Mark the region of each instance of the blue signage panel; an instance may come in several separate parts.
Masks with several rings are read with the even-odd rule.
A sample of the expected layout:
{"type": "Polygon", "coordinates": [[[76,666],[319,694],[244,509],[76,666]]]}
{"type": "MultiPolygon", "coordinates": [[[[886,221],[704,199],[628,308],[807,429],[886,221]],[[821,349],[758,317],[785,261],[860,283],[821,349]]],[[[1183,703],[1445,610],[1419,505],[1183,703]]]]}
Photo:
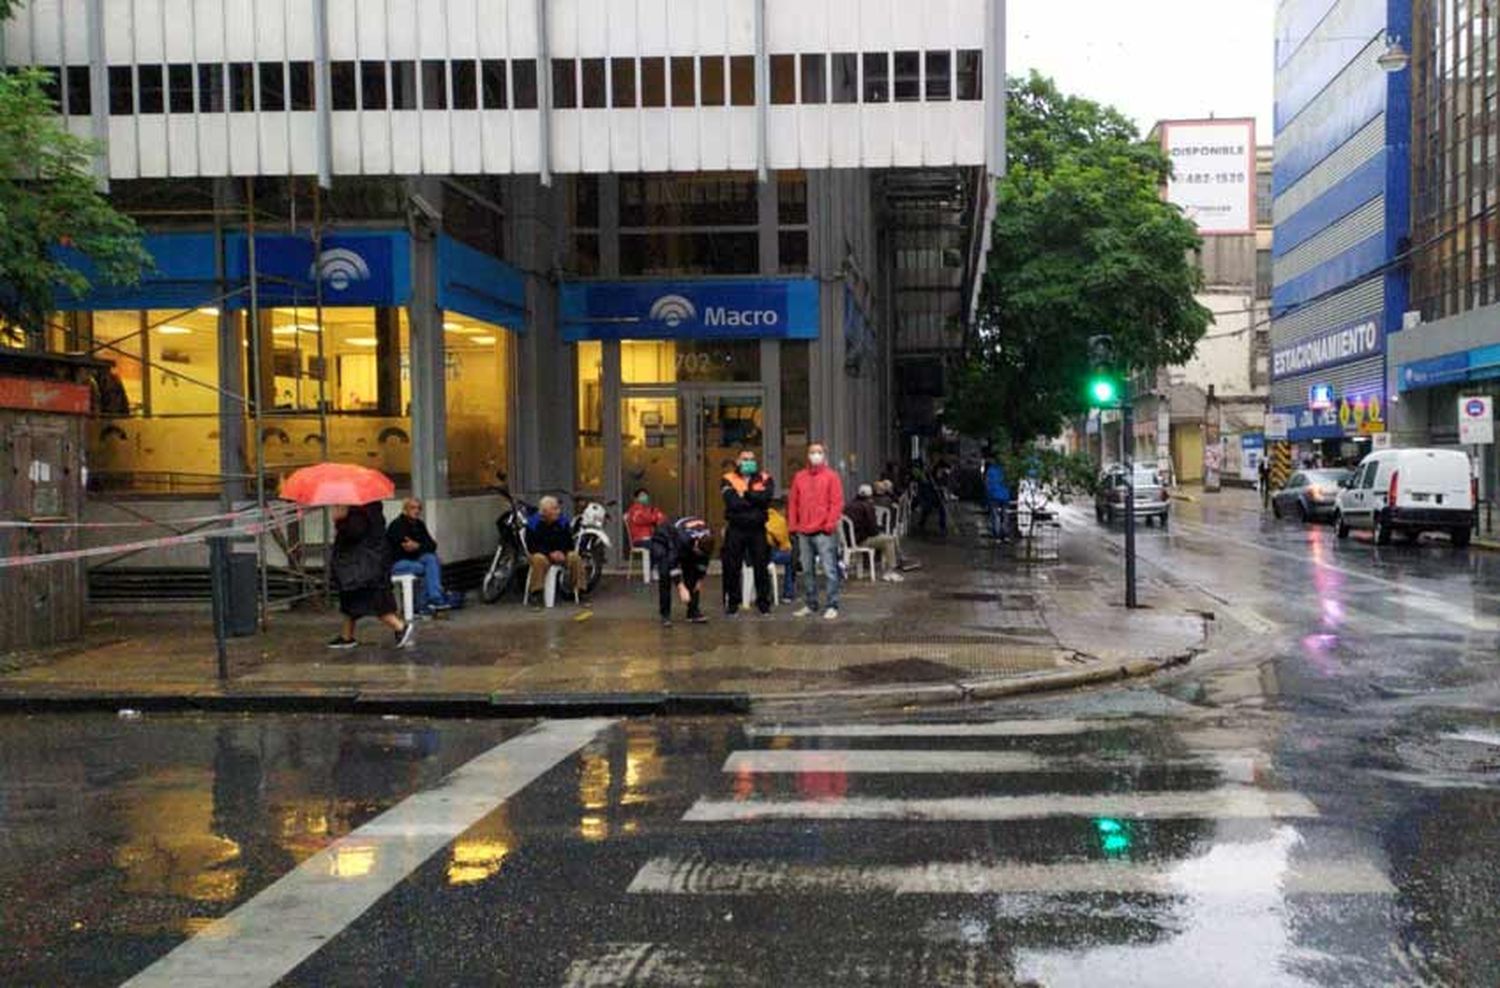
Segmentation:
{"type": "Polygon", "coordinates": [[[746,339],[763,338],[816,339],[819,332],[819,284],[813,279],[780,278],[776,279],[725,279],[567,283],[561,287],[563,334],[566,341],[637,339],[746,339]]]}
{"type": "Polygon", "coordinates": [[[1437,358],[1401,365],[1398,377],[1398,387],[1403,391],[1431,387],[1443,384],[1460,382],[1468,379],[1470,364],[1470,352],[1461,352],[1437,358]]]}
{"type": "Polygon", "coordinates": [[[220,293],[215,282],[215,239],[212,233],[147,234],[143,239],[143,245],[155,263],[134,286],[107,285],[99,276],[96,268],[85,255],[73,248],[58,248],[55,255],[90,281],[90,289],[80,297],[60,290],[57,299],[58,308],[65,311],[98,311],[140,309],[184,309],[201,305],[220,293]]]}
{"type": "Polygon", "coordinates": [[[1357,323],[1340,327],[1274,350],[1272,361],[1273,379],[1279,379],[1348,362],[1381,353],[1384,343],[1384,334],[1379,318],[1372,318],[1357,323]]]}
{"type": "Polygon", "coordinates": [[[496,258],[443,235],[438,239],[438,306],[445,311],[463,314],[520,333],[526,329],[525,281],[520,272],[496,258]]]}

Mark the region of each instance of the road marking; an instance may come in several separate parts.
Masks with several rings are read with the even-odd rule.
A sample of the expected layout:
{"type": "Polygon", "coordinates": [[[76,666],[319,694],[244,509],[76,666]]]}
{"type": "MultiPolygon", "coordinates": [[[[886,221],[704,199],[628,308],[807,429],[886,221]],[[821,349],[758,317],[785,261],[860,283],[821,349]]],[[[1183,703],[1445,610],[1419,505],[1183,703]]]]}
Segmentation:
{"type": "Polygon", "coordinates": [[[853,798],[825,800],[741,800],[699,799],[682,818],[688,822],[717,823],[768,820],[1002,821],[1073,816],[1101,816],[1128,819],[1248,819],[1318,817],[1317,808],[1301,794],[1284,792],[1267,793],[1251,787],[1227,787],[1205,791],[1078,794],[1055,793],[1008,796],[913,799],[881,798],[853,798]]]}
{"type": "Polygon", "coordinates": [[[818,737],[841,738],[916,737],[1005,737],[1058,736],[1127,728],[1134,725],[1119,722],[1053,719],[1005,721],[982,723],[902,723],[878,724],[773,725],[769,724],[752,725],[745,728],[746,735],[752,737],[818,737]]]}
{"type": "MultiPolygon", "coordinates": [[[[683,858],[664,856],[647,861],[629,886],[628,893],[721,896],[890,894],[899,895],[982,895],[1012,893],[1070,894],[1074,893],[1149,894],[1180,893],[1180,862],[1088,861],[1046,864],[1014,860],[935,862],[910,865],[829,865],[779,861],[710,861],[700,855],[683,858]]],[[[1366,859],[1295,861],[1281,878],[1282,893],[1393,895],[1396,890],[1382,869],[1366,859]]],[[[1210,884],[1194,893],[1239,897],[1264,887],[1264,876],[1228,869],[1213,873],[1210,884]]]]}
{"type": "Polygon", "coordinates": [[[431,789],[413,795],[311,857],[276,882],[126,982],[125,988],[268,988],[279,981],[441,849],[560,762],[580,750],[614,722],[606,719],[551,720],[472,759],[431,789]]]}
{"type": "Polygon", "coordinates": [[[1253,783],[1256,767],[1264,758],[1213,754],[1200,758],[1146,760],[1130,757],[1045,759],[1032,753],[1009,751],[897,750],[848,749],[834,750],[792,749],[758,749],[733,752],[724,762],[723,773],[788,774],[825,773],[862,774],[1020,774],[1047,771],[1093,772],[1132,771],[1156,767],[1179,770],[1197,769],[1220,772],[1228,782],[1253,783]]]}

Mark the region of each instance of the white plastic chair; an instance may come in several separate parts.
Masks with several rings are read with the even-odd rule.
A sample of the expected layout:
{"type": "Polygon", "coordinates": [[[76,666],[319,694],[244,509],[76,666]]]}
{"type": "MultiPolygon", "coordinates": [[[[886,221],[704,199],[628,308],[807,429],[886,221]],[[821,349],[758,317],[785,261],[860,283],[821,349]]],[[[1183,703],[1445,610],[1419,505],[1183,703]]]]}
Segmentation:
{"type": "Polygon", "coordinates": [[[643,582],[648,585],[654,582],[654,575],[650,549],[646,547],[632,547],[630,556],[627,562],[627,583],[635,566],[637,556],[639,556],[643,582]]]}
{"type": "MultiPolygon", "coordinates": [[[[549,609],[555,607],[557,589],[565,569],[564,565],[553,563],[550,564],[541,589],[544,600],[544,606],[549,609]]],[[[522,601],[529,602],[533,588],[532,583],[531,552],[526,542],[526,535],[524,530],[521,534],[522,548],[526,555],[527,575],[522,601]]],[[[579,589],[574,585],[573,594],[575,604],[579,602],[579,589]]]]}
{"type": "MultiPolygon", "coordinates": [[[[742,606],[747,609],[752,607],[755,602],[754,568],[746,564],[741,570],[742,606]]],[[[772,586],[772,598],[773,606],[779,606],[781,602],[779,586],[780,582],[779,567],[774,564],[768,565],[772,586]]]]}
{"type": "Polygon", "coordinates": [[[419,577],[415,574],[392,574],[391,581],[394,586],[404,621],[409,623],[414,617],[415,585],[419,577]]]}
{"type": "Polygon", "coordinates": [[[877,555],[875,549],[858,546],[855,536],[854,524],[846,514],[841,517],[839,525],[840,546],[844,565],[851,575],[855,572],[853,562],[856,557],[864,557],[868,566],[869,580],[874,583],[877,579],[877,555]]]}

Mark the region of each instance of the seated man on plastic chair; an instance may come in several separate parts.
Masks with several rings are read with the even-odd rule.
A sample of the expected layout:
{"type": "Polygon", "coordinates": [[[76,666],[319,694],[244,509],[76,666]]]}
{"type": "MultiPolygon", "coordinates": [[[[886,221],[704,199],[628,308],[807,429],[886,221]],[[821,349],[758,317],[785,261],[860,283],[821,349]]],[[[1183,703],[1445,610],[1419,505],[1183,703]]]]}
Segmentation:
{"type": "Polygon", "coordinates": [[[766,529],[768,542],[770,546],[770,564],[784,568],[784,574],[781,598],[787,602],[795,601],[796,569],[788,522],[783,510],[786,502],[784,498],[776,498],[768,511],[766,529]]]}
{"type": "Polygon", "coordinates": [[[435,541],[422,518],[423,504],[420,499],[414,497],[404,500],[402,513],[391,522],[386,533],[393,561],[392,575],[413,575],[421,577],[423,586],[422,600],[413,602],[419,614],[430,617],[434,612],[452,608],[455,603],[453,596],[444,591],[441,580],[442,572],[435,541]]]}
{"type": "Polygon", "coordinates": [[[543,607],[543,593],[550,568],[555,565],[566,568],[571,587],[581,590],[584,585],[584,566],[582,558],[574,549],[574,540],[569,519],[562,511],[558,498],[546,496],[539,500],[538,511],[527,521],[526,542],[531,570],[529,606],[543,607]]]}
{"type": "Polygon", "coordinates": [[[886,573],[882,578],[888,582],[903,582],[904,578],[898,570],[897,541],[895,536],[881,532],[876,515],[873,488],[868,484],[861,484],[857,491],[856,499],[847,506],[844,512],[853,524],[858,547],[872,549],[881,554],[886,573]]]}

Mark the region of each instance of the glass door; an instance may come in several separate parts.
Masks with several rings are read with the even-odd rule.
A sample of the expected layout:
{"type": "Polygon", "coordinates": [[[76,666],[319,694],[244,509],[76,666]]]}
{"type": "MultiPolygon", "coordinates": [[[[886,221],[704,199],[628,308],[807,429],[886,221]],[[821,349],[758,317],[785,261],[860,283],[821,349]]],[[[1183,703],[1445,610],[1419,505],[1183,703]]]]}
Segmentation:
{"type": "Polygon", "coordinates": [[[639,488],[646,489],[655,505],[671,519],[685,513],[681,421],[681,403],[676,389],[650,389],[627,389],[622,396],[620,423],[621,433],[622,517],[639,488]]]}
{"type": "Polygon", "coordinates": [[[719,480],[725,472],[732,469],[740,451],[747,448],[756,451],[764,461],[764,388],[757,386],[682,386],[683,415],[687,426],[683,455],[686,510],[701,515],[716,532],[724,525],[724,509],[719,480]]]}

